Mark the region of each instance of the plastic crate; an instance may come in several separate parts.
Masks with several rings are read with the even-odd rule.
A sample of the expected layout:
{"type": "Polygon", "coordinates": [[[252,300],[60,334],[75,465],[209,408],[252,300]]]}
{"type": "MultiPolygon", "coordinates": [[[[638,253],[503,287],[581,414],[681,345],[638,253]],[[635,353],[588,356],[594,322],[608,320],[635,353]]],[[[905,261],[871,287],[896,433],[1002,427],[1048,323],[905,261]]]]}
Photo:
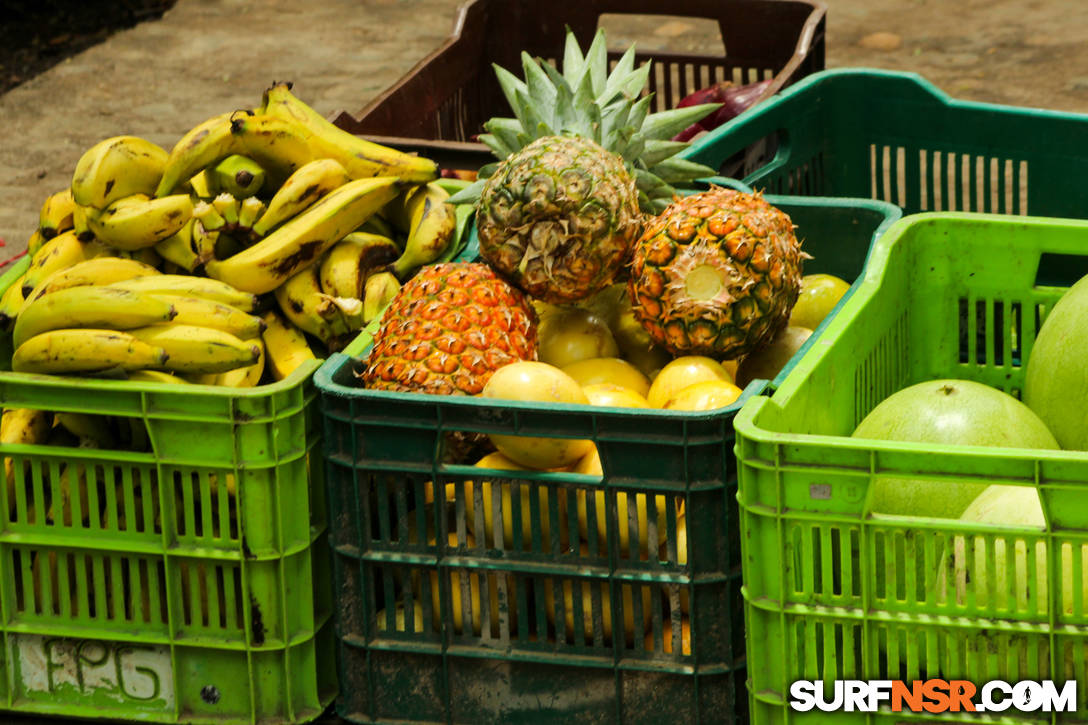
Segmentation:
{"type": "MultiPolygon", "coordinates": [[[[343,354],[333,354],[315,375],[325,415],[325,443],[342,693],[335,706],[340,716],[354,722],[661,722],[744,722],[745,716],[743,640],[732,419],[742,402],[763,390],[767,381],[753,381],[735,405],[708,413],[516,403],[477,398],[368,391],[355,385],[356,355],[365,357],[369,342],[363,335],[343,354]],[[601,456],[604,477],[566,473],[491,471],[483,479],[480,468],[442,463],[442,441],[447,431],[511,432],[593,439],[601,456]],[[469,525],[469,513],[496,503],[502,487],[509,497],[509,538],[498,536],[502,517],[495,514],[491,537],[469,525]],[[426,505],[429,481],[438,492],[456,483],[453,511],[426,505]],[[619,502],[660,495],[646,518],[620,513],[619,502]],[[613,621],[631,618],[632,637],[606,636],[605,603],[613,621]],[[679,511],[691,536],[689,562],[677,557],[679,511]],[[479,619],[478,630],[459,626],[462,604],[479,619]],[[689,648],[682,643],[681,601],[688,602],[689,648]],[[406,626],[399,632],[392,617],[399,604],[406,626]],[[578,500],[583,503],[585,523],[578,522],[578,500]],[[591,617],[589,628],[573,625],[591,617]]],[[[872,240],[900,213],[896,207],[878,202],[768,197],[793,217],[819,260],[851,279],[860,273],[872,240]]]]}
{"type": "MultiPolygon", "coordinates": [[[[821,343],[802,359],[773,395],[749,400],[735,420],[751,704],[754,723],[871,723],[933,720],[929,714],[796,712],[789,707],[789,685],[796,680],[876,679],[887,680],[965,679],[979,685],[991,680],[1078,679],[1078,716],[1034,713],[1049,722],[1083,722],[1088,678],[1088,603],[1080,590],[1088,538],[1088,453],[855,440],[850,435],[862,418],[884,398],[907,385],[938,378],[971,379],[1018,396],[1037,329],[1068,286],[1088,272],[1088,222],[945,212],[910,216],[895,224],[875,245],[864,281],[826,328],[821,343]],[[1047,525],[1038,530],[967,523],[952,519],[872,515],[871,502],[875,476],[948,482],[998,483],[1038,487],[1047,525]],[[991,572],[960,585],[942,562],[958,534],[991,572]],[[1016,563],[1013,551],[1045,549],[1047,559],[1016,563]],[[1060,565],[1074,569],[1072,591],[1062,593],[1060,565]],[[1014,582],[1013,572],[1024,575],[1028,590],[1014,582]]],[[[978,713],[943,713],[941,722],[980,722],[978,713]]]]}
{"type": "Polygon", "coordinates": [[[897,204],[908,213],[928,211],[959,211],[1074,218],[1088,217],[1088,150],[1082,140],[1088,132],[1088,115],[955,100],[916,74],[866,69],[838,69],[818,72],[695,141],[681,156],[706,164],[772,193],[881,199],[897,204]],[[740,167],[734,163],[738,153],[747,157],[740,167]]]}
{"type": "MultiPolygon", "coordinates": [[[[3,637],[4,673],[0,680],[0,710],[79,717],[182,723],[298,723],[318,717],[337,694],[329,550],[317,394],[311,379],[320,362],[306,363],[283,381],[246,390],[0,372],[0,406],[123,416],[149,437],[151,452],[52,445],[0,445],[0,456],[12,461],[13,480],[0,487],[0,631],[3,637]],[[45,500],[62,501],[64,480],[69,481],[70,509],[54,504],[52,523],[42,512],[45,500]],[[85,490],[71,482],[85,476],[85,490]]],[[[6,288],[27,268],[26,257],[0,277],[0,288],[6,288]]],[[[0,361],[10,366],[11,338],[0,334],[0,361]]]]}
{"type": "MultiPolygon", "coordinates": [[[[347,131],[373,137],[401,148],[412,148],[450,168],[475,168],[494,160],[485,145],[471,142],[489,117],[511,115],[492,68],[493,63],[512,70],[521,68],[520,52],[554,61],[561,57],[568,25],[584,49],[589,46],[602,14],[667,15],[716,20],[725,49],[701,54],[638,53],[635,62],[654,61],[648,89],[655,94],[652,111],[670,109],[685,95],[722,79],[743,83],[773,79],[759,100],[824,67],[826,5],[819,0],[682,0],[665,6],[653,0],[635,0],[586,3],[572,0],[543,3],[526,0],[471,0],[461,7],[452,33],[443,45],[415,65],[406,75],[355,115],[341,112],[335,122],[347,131]]],[[[609,53],[613,62],[621,53],[609,53]]]]}

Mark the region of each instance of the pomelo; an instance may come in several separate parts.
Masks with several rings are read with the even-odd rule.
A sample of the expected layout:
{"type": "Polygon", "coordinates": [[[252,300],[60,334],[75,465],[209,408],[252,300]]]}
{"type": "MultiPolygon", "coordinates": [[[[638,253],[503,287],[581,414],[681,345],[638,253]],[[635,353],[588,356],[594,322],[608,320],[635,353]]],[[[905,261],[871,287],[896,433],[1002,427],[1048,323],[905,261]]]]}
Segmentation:
{"type": "MultiPolygon", "coordinates": [[[[987,385],[967,380],[941,379],[912,385],[893,394],[881,402],[862,420],[853,433],[854,438],[930,443],[941,445],[989,446],[1043,449],[1058,449],[1057,442],[1042,421],[1025,405],[1010,395],[987,385]]],[[[882,476],[875,481],[873,513],[948,518],[958,518],[967,507],[987,486],[983,483],[915,480],[882,476]]]]}
{"type": "Polygon", "coordinates": [[[1047,425],[1063,449],[1074,450],[1088,450],[1088,331],[1088,276],[1072,286],[1055,305],[1045,319],[1032,346],[1025,372],[1024,401],[1047,425]]]}

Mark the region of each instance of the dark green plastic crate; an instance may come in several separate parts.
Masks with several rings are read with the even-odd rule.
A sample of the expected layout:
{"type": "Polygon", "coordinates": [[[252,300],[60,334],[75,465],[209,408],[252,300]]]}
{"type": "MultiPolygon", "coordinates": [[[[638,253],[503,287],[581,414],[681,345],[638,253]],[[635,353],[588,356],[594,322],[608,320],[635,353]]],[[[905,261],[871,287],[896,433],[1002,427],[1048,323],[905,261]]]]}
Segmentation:
{"type": "MultiPolygon", "coordinates": [[[[517,403],[476,398],[367,391],[357,386],[355,375],[369,342],[363,335],[343,354],[334,354],[314,376],[322,395],[341,684],[337,713],[352,722],[743,722],[746,718],[743,618],[740,600],[732,419],[742,402],[763,390],[767,381],[752,382],[735,405],[708,413],[517,403]],[[443,436],[450,431],[538,434],[593,439],[601,455],[604,478],[570,473],[494,472],[482,478],[479,468],[441,464],[443,436]],[[512,493],[513,541],[469,541],[465,505],[483,506],[483,480],[506,484],[512,493]],[[578,495],[604,490],[605,508],[587,507],[587,551],[544,533],[575,529],[578,495]],[[666,496],[661,517],[619,519],[616,506],[618,494],[666,496]],[[472,600],[465,581],[480,581],[480,633],[455,627],[453,605],[472,600]],[[604,638],[604,601],[618,622],[621,612],[648,624],[646,636],[604,638]],[[681,595],[691,603],[690,653],[681,655],[681,643],[666,636],[681,595]],[[451,519],[424,505],[429,482],[458,484],[451,519]],[[580,622],[579,598],[547,598],[564,587],[590,594],[591,629],[566,628],[567,610],[580,622]],[[685,566],[676,558],[678,505],[685,507],[691,557],[685,566]],[[647,554],[621,546],[621,527],[633,542],[639,533],[647,537],[647,554]],[[397,632],[391,616],[400,603],[407,628],[397,632]],[[467,495],[460,481],[475,480],[467,495]],[[521,519],[521,492],[529,509],[521,519]],[[495,617],[482,602],[495,601],[495,617]],[[432,574],[439,594],[435,607],[432,574]]],[[[770,197],[794,218],[818,262],[811,266],[854,280],[862,271],[872,240],[900,215],[898,209],[882,202],[770,197]]]]}
{"type": "Polygon", "coordinates": [[[939,378],[970,379],[1019,396],[1035,338],[1050,309],[1070,285],[1088,273],[1088,221],[941,212],[906,216],[875,244],[865,279],[824,331],[823,343],[798,363],[772,396],[749,400],[735,419],[752,719],[754,723],[868,723],[933,722],[927,713],[794,712],[788,704],[790,684],[798,680],[967,680],[979,686],[990,680],[1078,680],[1076,713],[990,716],[943,713],[941,722],[1084,723],[1088,705],[1088,563],[1088,453],[863,440],[850,437],[858,422],[884,398],[909,385],[939,378]],[[1047,525],[1036,529],[935,518],[873,515],[873,482],[877,477],[1032,486],[1038,489],[1047,525]],[[967,535],[967,546],[984,560],[989,574],[957,585],[941,561],[957,535],[967,535]],[[1029,552],[1045,549],[1045,563],[1016,564],[1013,553],[1022,546],[1029,552]],[[1061,587],[1064,566],[1075,572],[1068,593],[1061,587]],[[1028,568],[1026,589],[1009,574],[1028,568]]]}
{"type": "Polygon", "coordinates": [[[769,193],[881,199],[901,206],[907,214],[925,211],[968,211],[1038,216],[1083,218],[1088,216],[1088,115],[955,100],[916,74],[866,69],[835,69],[816,72],[694,142],[681,156],[710,165],[769,193]]]}
{"type": "MultiPolygon", "coordinates": [[[[246,390],[0,372],[0,406],[113,415],[130,418],[148,431],[152,452],[31,445],[0,445],[0,453],[14,462],[16,500],[12,505],[6,483],[0,486],[0,624],[4,648],[0,681],[0,710],[78,717],[182,723],[293,723],[316,719],[337,694],[330,569],[317,394],[311,377],[320,364],[312,361],[279,382],[246,390]],[[74,496],[69,526],[58,513],[51,524],[37,511],[49,485],[55,486],[64,465],[86,474],[87,496],[74,496]],[[237,482],[233,492],[224,484],[230,476],[237,482]],[[44,566],[52,555],[58,566],[44,566]]],[[[26,268],[25,258],[0,277],[0,288],[7,288],[26,268]]],[[[0,335],[0,360],[10,368],[11,334],[0,335]]]]}

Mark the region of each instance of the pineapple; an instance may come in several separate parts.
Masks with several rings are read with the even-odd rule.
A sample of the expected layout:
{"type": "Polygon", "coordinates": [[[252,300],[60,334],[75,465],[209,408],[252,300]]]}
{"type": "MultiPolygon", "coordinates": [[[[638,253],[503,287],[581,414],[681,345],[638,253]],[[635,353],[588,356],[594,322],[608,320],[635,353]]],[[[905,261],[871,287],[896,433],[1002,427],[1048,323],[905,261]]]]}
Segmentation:
{"type": "Polygon", "coordinates": [[[480,138],[502,162],[481,167],[478,181],[449,199],[451,203],[475,203],[480,221],[481,256],[528,293],[552,302],[567,303],[587,298],[621,275],[642,215],[664,210],[677,191],[672,185],[715,174],[714,169],[674,156],[688,145],[670,138],[720,105],[706,104],[649,114],[650,96],[642,93],[649,77],[650,63],[634,68],[635,47],[629,48],[609,73],[605,34],[600,29],[584,56],[573,33],[567,33],[562,71],[523,52],[524,81],[496,65],[497,78],[515,118],[490,118],[480,138]]]}
{"type": "Polygon", "coordinates": [[[648,221],[634,251],[628,290],[636,317],[654,341],[674,355],[700,354],[723,359],[738,358],[771,339],[786,325],[799,293],[803,260],[809,256],[802,252],[791,221],[785,213],[768,203],[762,196],[718,187],[674,201],[663,213],[648,221]]]}
{"type": "Polygon", "coordinates": [[[634,182],[618,156],[611,154],[590,139],[574,136],[548,136],[539,139],[504,160],[488,180],[481,195],[477,222],[481,256],[531,296],[557,305],[577,301],[600,290],[612,282],[622,268],[639,233],[641,216],[634,182]]]}
{"type": "Polygon", "coordinates": [[[444,263],[424,267],[402,287],[384,314],[365,368],[361,375],[364,386],[371,389],[453,395],[478,395],[495,370],[516,360],[536,360],[536,314],[520,292],[498,277],[489,266],[479,263],[444,263]]]}

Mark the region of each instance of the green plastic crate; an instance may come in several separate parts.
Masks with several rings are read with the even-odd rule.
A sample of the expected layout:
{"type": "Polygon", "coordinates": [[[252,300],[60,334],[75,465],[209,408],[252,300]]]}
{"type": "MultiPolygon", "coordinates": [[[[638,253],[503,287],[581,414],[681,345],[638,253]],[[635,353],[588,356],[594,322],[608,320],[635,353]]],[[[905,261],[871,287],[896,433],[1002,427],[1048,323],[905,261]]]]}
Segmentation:
{"type": "MultiPolygon", "coordinates": [[[[334,354],[315,374],[325,417],[326,479],[329,489],[341,690],[336,706],[339,716],[354,722],[694,722],[742,722],[746,719],[743,619],[740,595],[732,419],[742,402],[763,390],[767,381],[752,382],[735,405],[708,413],[514,403],[476,398],[369,391],[356,386],[357,356],[369,352],[363,335],[343,354],[334,354]],[[604,477],[566,473],[491,471],[484,480],[480,468],[442,464],[442,440],[448,431],[511,432],[593,439],[601,456],[604,477]],[[509,493],[510,539],[494,537],[502,518],[496,515],[492,535],[470,537],[468,510],[480,511],[489,497],[496,512],[502,487],[509,493]],[[438,492],[455,483],[452,510],[426,505],[429,481],[438,492]],[[621,517],[618,502],[661,495],[641,521],[632,509],[621,517]],[[683,564],[677,554],[680,510],[690,536],[691,559],[683,564]],[[585,548],[572,544],[580,498],[585,502],[585,548]],[[688,602],[690,647],[680,641],[682,600],[688,602]],[[479,630],[471,629],[455,614],[463,604],[479,618],[479,630]],[[632,620],[632,637],[617,636],[621,615],[632,620]],[[606,636],[605,605],[617,624],[615,636],[606,636]],[[405,626],[398,632],[394,615],[399,604],[405,626]],[[645,536],[645,549],[626,544],[645,536]]],[[[794,218],[815,257],[850,280],[861,273],[872,241],[900,211],[881,202],[770,197],[794,218]]]]}
{"type": "Polygon", "coordinates": [[[901,206],[907,214],[928,211],[960,211],[1075,218],[1088,217],[1088,115],[955,100],[916,74],[864,69],[838,69],[816,72],[704,136],[681,154],[772,193],[881,199],[901,206]]]}
{"type": "MultiPolygon", "coordinates": [[[[1084,722],[1088,678],[1088,599],[1080,589],[1088,540],[1088,453],[935,445],[850,439],[858,422],[885,397],[910,384],[937,378],[971,379],[1019,395],[1035,335],[1050,308],[1072,283],[1088,272],[1088,221],[942,212],[908,216],[894,225],[875,245],[864,281],[826,328],[822,341],[803,358],[772,396],[750,399],[735,419],[751,709],[754,723],[871,723],[927,720],[924,715],[796,712],[789,707],[789,685],[796,680],[961,678],[979,684],[992,680],[1078,679],[1078,716],[1039,714],[1047,722],[1084,722]],[[871,515],[872,482],[877,475],[949,482],[1000,483],[1038,487],[1047,523],[1044,531],[965,523],[956,520],[871,515]],[[953,597],[940,592],[959,591],[940,561],[956,534],[966,534],[974,552],[995,568],[953,597]],[[1019,565],[1011,559],[1018,543],[1045,548],[1046,560],[1019,565]],[[998,560],[1008,573],[1028,570],[1026,593],[1007,576],[998,581],[998,560]],[[1061,593],[1059,563],[1075,570],[1071,595],[1061,593]],[[994,549],[1003,540],[1005,556],[994,549]]],[[[961,722],[980,722],[979,715],[967,714],[961,722]]]]}
{"type": "MultiPolygon", "coordinates": [[[[0,630],[3,640],[0,710],[89,718],[187,723],[297,723],[317,718],[337,692],[327,524],[317,394],[311,379],[320,362],[306,364],[283,381],[246,390],[0,372],[0,406],[122,416],[147,431],[152,452],[37,445],[0,445],[2,457],[13,461],[14,482],[0,486],[0,526],[0,630]],[[50,524],[40,510],[47,494],[57,501],[64,470],[86,476],[86,492],[72,496],[70,517],[56,511],[50,524]]],[[[0,277],[0,288],[6,288],[27,268],[25,258],[0,277]]],[[[0,361],[10,367],[11,334],[0,335],[0,361]]]]}

